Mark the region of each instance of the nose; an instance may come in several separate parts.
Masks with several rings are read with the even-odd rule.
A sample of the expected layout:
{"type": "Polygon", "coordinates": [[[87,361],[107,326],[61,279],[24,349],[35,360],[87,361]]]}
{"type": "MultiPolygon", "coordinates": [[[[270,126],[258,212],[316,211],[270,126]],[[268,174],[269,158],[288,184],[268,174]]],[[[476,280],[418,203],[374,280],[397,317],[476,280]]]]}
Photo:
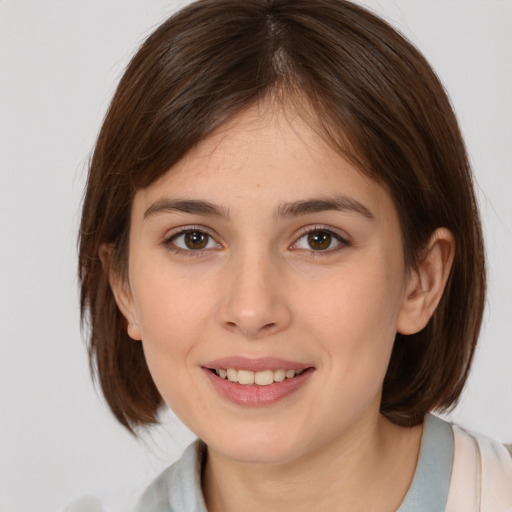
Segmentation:
{"type": "Polygon", "coordinates": [[[287,297],[282,274],[277,263],[272,261],[272,257],[259,254],[252,254],[239,257],[229,265],[228,276],[222,283],[223,290],[221,303],[218,312],[218,320],[225,329],[242,335],[248,339],[259,339],[283,331],[289,326],[291,319],[291,312],[287,302],[287,297]]]}

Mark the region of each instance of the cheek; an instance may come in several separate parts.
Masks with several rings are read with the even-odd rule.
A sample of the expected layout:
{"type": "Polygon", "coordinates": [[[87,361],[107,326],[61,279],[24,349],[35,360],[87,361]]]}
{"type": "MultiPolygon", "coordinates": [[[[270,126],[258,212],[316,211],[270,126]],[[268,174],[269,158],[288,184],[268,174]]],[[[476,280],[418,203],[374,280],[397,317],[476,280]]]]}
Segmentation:
{"type": "MultiPolygon", "coordinates": [[[[137,274],[137,279],[133,284],[133,294],[136,311],[147,361],[152,373],[163,371],[167,372],[173,366],[173,372],[180,372],[186,368],[189,355],[209,330],[205,327],[212,310],[212,291],[208,282],[181,278],[174,273],[159,271],[154,267],[147,266],[145,271],[137,274]]],[[[156,381],[158,375],[153,375],[156,381]]]]}
{"type": "Polygon", "coordinates": [[[401,305],[402,291],[402,281],[397,278],[398,272],[387,272],[385,266],[379,268],[375,265],[361,265],[359,269],[352,266],[349,271],[342,271],[337,275],[332,275],[326,280],[313,283],[304,282],[302,287],[295,294],[297,307],[302,309],[301,316],[308,317],[320,332],[328,332],[340,339],[354,340],[363,337],[369,341],[373,338],[387,339],[394,338],[397,320],[401,305]]]}
{"type": "Polygon", "coordinates": [[[366,411],[372,409],[370,405],[379,397],[388,366],[396,332],[396,321],[398,313],[398,293],[393,297],[384,273],[379,276],[367,270],[364,275],[351,277],[340,284],[331,288],[332,293],[320,300],[317,295],[310,297],[310,303],[314,305],[309,311],[309,327],[317,346],[323,350],[322,369],[328,377],[327,394],[318,396],[318,408],[328,410],[334,407],[337,412],[325,420],[334,433],[339,426],[340,421],[349,424],[366,411]]]}
{"type": "Polygon", "coordinates": [[[329,287],[323,293],[302,289],[301,295],[307,294],[309,307],[303,309],[302,330],[309,330],[318,347],[322,347],[326,355],[324,362],[332,378],[332,389],[344,389],[347,400],[368,393],[368,398],[380,388],[386,372],[396,333],[396,324],[400,307],[401,290],[402,282],[395,279],[396,275],[385,272],[385,267],[367,267],[359,271],[355,270],[349,274],[331,280],[329,287]]]}
{"type": "MultiPolygon", "coordinates": [[[[190,377],[190,371],[194,371],[194,354],[208,330],[205,325],[209,307],[204,288],[199,289],[181,280],[155,272],[148,272],[140,276],[140,286],[134,285],[134,296],[142,338],[142,343],[147,364],[155,384],[169,407],[184,420],[187,420],[189,397],[182,384],[190,377]]],[[[192,397],[197,403],[198,397],[192,397]]]]}

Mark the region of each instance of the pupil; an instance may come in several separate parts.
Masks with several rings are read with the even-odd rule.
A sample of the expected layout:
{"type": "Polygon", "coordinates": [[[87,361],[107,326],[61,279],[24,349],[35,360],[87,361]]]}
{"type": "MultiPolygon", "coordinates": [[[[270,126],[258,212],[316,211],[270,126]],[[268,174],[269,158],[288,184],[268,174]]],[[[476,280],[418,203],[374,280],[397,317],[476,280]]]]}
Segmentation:
{"type": "Polygon", "coordinates": [[[332,238],[330,234],[325,232],[316,232],[308,235],[308,242],[311,248],[315,250],[321,250],[329,248],[332,238]]]}
{"type": "Polygon", "coordinates": [[[185,234],[185,242],[186,246],[190,249],[203,249],[207,244],[207,235],[199,232],[191,232],[185,234]]]}

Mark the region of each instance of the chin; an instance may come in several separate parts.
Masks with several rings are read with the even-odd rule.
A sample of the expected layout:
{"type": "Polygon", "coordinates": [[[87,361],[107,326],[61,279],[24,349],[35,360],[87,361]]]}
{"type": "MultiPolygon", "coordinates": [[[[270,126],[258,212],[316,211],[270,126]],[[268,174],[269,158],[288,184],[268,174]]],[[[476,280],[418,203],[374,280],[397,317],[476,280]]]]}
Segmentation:
{"type": "Polygon", "coordinates": [[[250,432],[245,435],[227,435],[220,439],[212,439],[204,440],[209,447],[223,457],[239,463],[248,464],[273,465],[285,464],[298,458],[304,453],[304,445],[296,439],[292,439],[286,432],[282,435],[279,435],[274,432],[267,435],[264,433],[253,435],[250,432]]]}
{"type": "Polygon", "coordinates": [[[235,447],[231,446],[224,451],[218,451],[222,456],[238,463],[256,465],[280,465],[288,463],[295,459],[296,455],[296,451],[283,450],[279,448],[273,448],[269,447],[265,449],[255,446],[249,446],[245,445],[238,449],[235,447]]]}

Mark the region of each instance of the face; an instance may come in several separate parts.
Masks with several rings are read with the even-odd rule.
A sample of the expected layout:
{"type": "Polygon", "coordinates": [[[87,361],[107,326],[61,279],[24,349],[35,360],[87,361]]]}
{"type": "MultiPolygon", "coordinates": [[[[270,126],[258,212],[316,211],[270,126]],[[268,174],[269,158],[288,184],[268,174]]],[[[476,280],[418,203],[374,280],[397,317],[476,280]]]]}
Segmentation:
{"type": "Polygon", "coordinates": [[[245,111],[197,146],[159,180],[135,194],[131,218],[128,280],[117,288],[116,298],[129,322],[129,335],[142,341],[149,368],[162,397],[188,427],[217,452],[233,460],[260,463],[278,463],[294,460],[337,441],[378,421],[380,394],[407,289],[400,228],[393,202],[384,188],[362,175],[291,113],[270,113],[259,106],[245,111]]]}

